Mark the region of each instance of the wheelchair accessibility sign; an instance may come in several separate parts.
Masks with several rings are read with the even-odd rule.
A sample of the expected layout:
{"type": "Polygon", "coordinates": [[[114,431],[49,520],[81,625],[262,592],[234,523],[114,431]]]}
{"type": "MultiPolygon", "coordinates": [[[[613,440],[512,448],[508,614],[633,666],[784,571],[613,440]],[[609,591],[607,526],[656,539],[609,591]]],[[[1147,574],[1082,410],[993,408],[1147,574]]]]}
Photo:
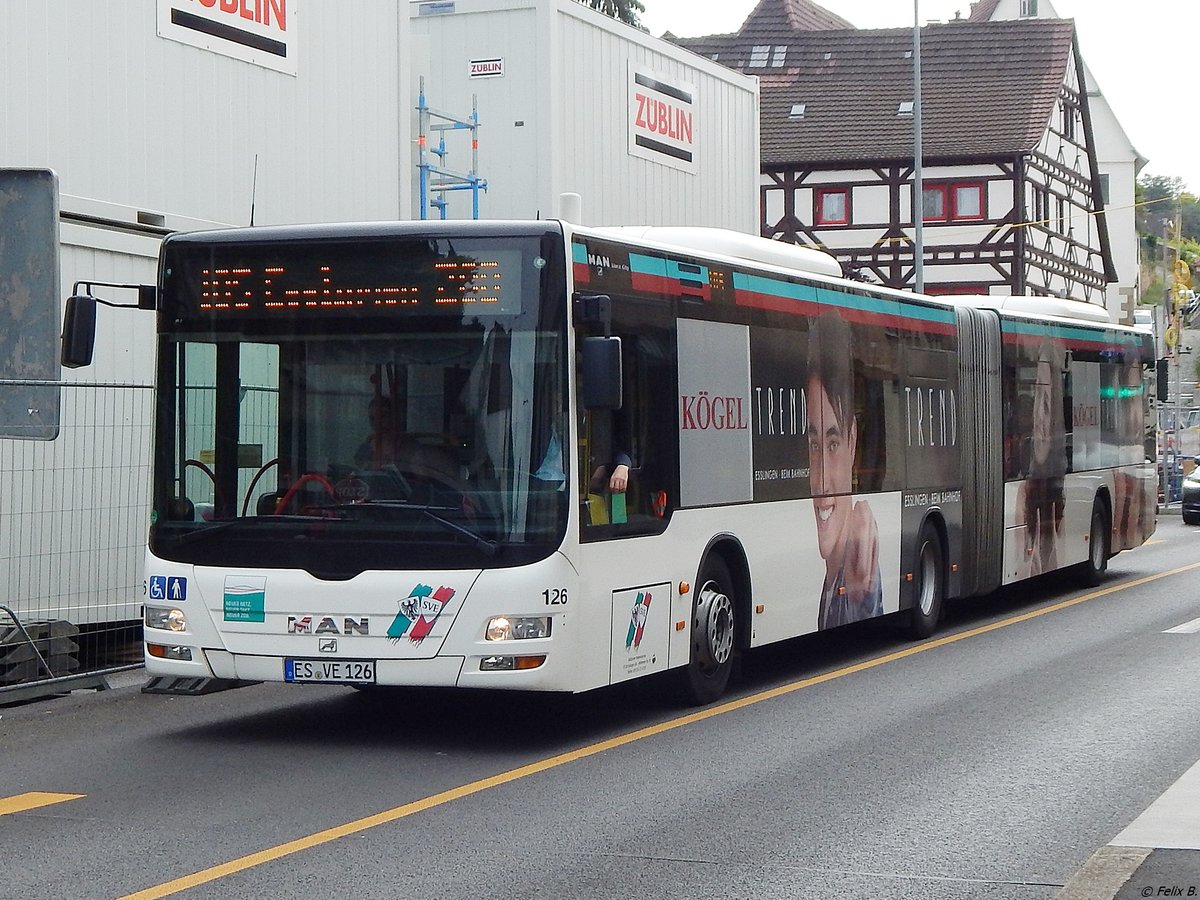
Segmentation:
{"type": "Polygon", "coordinates": [[[149,599],[161,601],[178,602],[186,601],[187,595],[187,578],[179,576],[166,576],[156,575],[149,578],[149,599]]]}

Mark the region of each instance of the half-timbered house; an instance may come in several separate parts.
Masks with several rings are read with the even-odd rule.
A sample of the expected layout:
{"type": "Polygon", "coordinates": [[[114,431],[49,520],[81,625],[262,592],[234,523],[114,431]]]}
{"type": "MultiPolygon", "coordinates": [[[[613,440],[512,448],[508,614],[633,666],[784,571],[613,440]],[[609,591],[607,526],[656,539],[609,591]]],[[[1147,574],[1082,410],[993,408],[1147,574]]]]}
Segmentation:
{"type": "MultiPolygon", "coordinates": [[[[1096,154],[1099,164],[1105,214],[1118,280],[1117,285],[1109,285],[1108,298],[1110,310],[1116,313],[1119,298],[1122,318],[1127,318],[1128,308],[1140,299],[1140,244],[1137,236],[1135,194],[1138,175],[1148,160],[1140,154],[1119,120],[1087,62],[1088,48],[1084,45],[1083,64],[1096,154]]],[[[1060,18],[1052,0],[977,0],[970,5],[968,21],[979,22],[1033,18],[1060,18]]]]}
{"type": "MultiPolygon", "coordinates": [[[[1109,284],[1116,281],[1077,38],[1071,20],[1027,20],[933,24],[921,28],[921,87],[924,286],[931,293],[1007,293],[1071,297],[1104,305],[1109,284]]],[[[915,167],[913,30],[858,30],[807,0],[761,0],[737,34],[675,40],[696,52],[761,78],[761,225],[764,236],[830,250],[857,277],[898,287],[915,286],[913,194],[915,167]]]]}

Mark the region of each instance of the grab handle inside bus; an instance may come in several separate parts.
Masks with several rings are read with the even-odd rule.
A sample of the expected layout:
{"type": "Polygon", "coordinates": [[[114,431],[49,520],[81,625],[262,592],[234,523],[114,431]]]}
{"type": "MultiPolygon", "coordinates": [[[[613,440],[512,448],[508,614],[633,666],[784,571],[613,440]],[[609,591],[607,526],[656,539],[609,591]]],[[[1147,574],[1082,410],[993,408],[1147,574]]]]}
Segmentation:
{"type": "Polygon", "coordinates": [[[621,337],[588,336],[584,338],[582,344],[582,398],[584,407],[589,410],[601,409],[618,410],[622,407],[623,381],[621,347],[621,337]]]}

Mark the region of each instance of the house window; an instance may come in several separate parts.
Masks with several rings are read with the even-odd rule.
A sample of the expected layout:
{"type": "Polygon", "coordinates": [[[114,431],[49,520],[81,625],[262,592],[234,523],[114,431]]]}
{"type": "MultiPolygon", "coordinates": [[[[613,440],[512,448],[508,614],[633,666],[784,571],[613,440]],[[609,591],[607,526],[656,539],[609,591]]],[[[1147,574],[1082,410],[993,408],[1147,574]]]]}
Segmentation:
{"type": "Polygon", "coordinates": [[[924,185],[922,207],[924,221],[944,221],[948,220],[947,185],[924,185]]]}
{"type": "Polygon", "coordinates": [[[984,188],[983,182],[949,182],[923,185],[923,213],[925,221],[941,222],[952,221],[975,221],[985,219],[984,188]]]}
{"type": "Polygon", "coordinates": [[[752,47],[749,63],[749,68],[759,68],[766,67],[771,49],[770,45],[756,45],[752,47]]]}
{"type": "Polygon", "coordinates": [[[986,295],[990,292],[986,285],[979,283],[946,282],[948,283],[925,283],[924,292],[931,295],[986,295]]]}
{"type": "Polygon", "coordinates": [[[1019,12],[1019,16],[1023,18],[1038,16],[1038,0],[1021,0],[1019,12]]]}
{"type": "Polygon", "coordinates": [[[952,203],[951,218],[956,220],[984,219],[983,196],[983,185],[978,183],[973,184],[957,184],[952,187],[952,203]]]}
{"type": "Polygon", "coordinates": [[[1031,199],[1032,203],[1031,214],[1031,221],[1035,224],[1046,226],[1049,225],[1048,195],[1045,189],[1041,187],[1035,186],[1032,189],[1031,199]]]}
{"type": "Polygon", "coordinates": [[[1076,108],[1073,104],[1063,101],[1061,105],[1061,131],[1064,138],[1068,140],[1074,141],[1075,137],[1075,128],[1076,108]]]}
{"type": "Polygon", "coordinates": [[[1109,174],[1103,173],[1099,175],[1100,183],[1100,190],[1102,201],[1106,206],[1110,203],[1110,178],[1109,174]]]}
{"type": "Polygon", "coordinates": [[[820,226],[843,225],[849,224],[850,218],[850,188],[825,188],[817,189],[815,193],[815,224],[820,226]]]}
{"type": "Polygon", "coordinates": [[[785,63],[788,45],[778,45],[774,47],[771,57],[771,66],[776,68],[783,67],[785,63]]]}

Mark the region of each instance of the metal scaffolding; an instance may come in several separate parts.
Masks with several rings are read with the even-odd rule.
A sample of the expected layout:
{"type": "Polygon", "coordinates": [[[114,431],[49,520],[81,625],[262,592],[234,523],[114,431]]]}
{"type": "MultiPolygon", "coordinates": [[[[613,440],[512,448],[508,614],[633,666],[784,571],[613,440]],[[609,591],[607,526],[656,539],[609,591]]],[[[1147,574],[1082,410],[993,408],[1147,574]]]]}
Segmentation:
{"type": "Polygon", "coordinates": [[[447,191],[470,190],[472,197],[472,219],[479,219],[479,191],[487,191],[488,182],[478,175],[478,136],[479,122],[476,96],[472,95],[472,111],[469,119],[462,119],[430,108],[426,101],[424,79],[422,75],[419,88],[419,132],[418,136],[420,187],[420,219],[427,219],[430,206],[437,209],[442,220],[447,218],[447,191]],[[466,173],[457,172],[444,167],[448,151],[446,144],[446,132],[469,130],[471,143],[471,169],[466,173]],[[429,146],[429,139],[432,134],[437,134],[437,146],[429,146]],[[431,156],[437,159],[433,162],[429,161],[431,156]]]}

